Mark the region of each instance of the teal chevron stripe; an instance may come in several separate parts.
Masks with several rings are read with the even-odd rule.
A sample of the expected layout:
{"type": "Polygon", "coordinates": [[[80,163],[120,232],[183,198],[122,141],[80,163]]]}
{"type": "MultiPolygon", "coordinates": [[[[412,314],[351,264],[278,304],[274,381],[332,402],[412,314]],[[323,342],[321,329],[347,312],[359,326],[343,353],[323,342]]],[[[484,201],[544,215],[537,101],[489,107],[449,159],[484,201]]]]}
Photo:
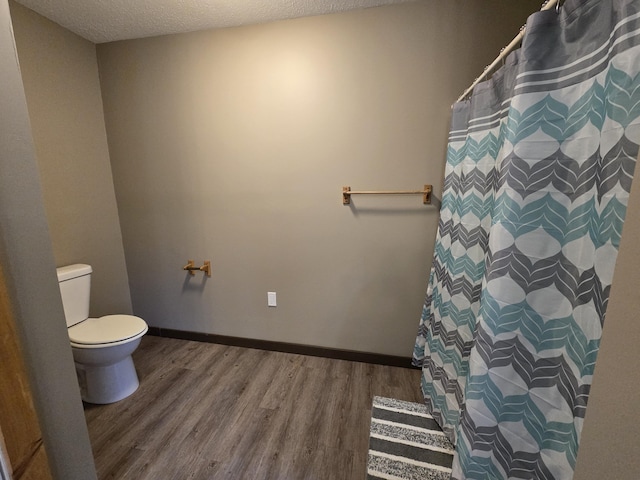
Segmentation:
{"type": "Polygon", "coordinates": [[[571,106],[561,102],[549,94],[542,100],[526,108],[520,115],[517,111],[518,105],[513,105],[509,125],[509,132],[514,135],[507,138],[515,145],[531,135],[540,129],[547,135],[560,142],[579,131],[589,122],[593,123],[596,128],[600,129],[604,123],[605,107],[604,88],[594,81],[593,85],[579,98],[571,106]]]}
{"type": "Polygon", "coordinates": [[[423,394],[426,398],[429,398],[433,407],[432,410],[433,413],[437,412],[444,419],[444,424],[449,426],[449,428],[458,424],[460,416],[460,411],[458,407],[451,408],[446,395],[436,389],[433,379],[429,376],[425,376],[428,370],[424,370],[421,382],[421,386],[423,394]]]}
{"type": "Polygon", "coordinates": [[[471,307],[459,309],[455,301],[443,301],[438,285],[435,285],[433,290],[432,301],[436,306],[434,310],[440,318],[447,318],[458,326],[469,326],[471,329],[474,325],[477,314],[478,305],[471,307]]]}
{"type": "Polygon", "coordinates": [[[445,209],[442,213],[442,217],[447,218],[455,218],[458,222],[461,218],[471,214],[475,216],[479,225],[485,225],[488,230],[493,212],[493,198],[482,199],[477,196],[469,196],[467,202],[459,198],[453,198],[451,194],[447,194],[444,199],[447,203],[445,209]]]}
{"type": "MultiPolygon", "coordinates": [[[[439,361],[443,366],[450,365],[457,370],[455,371],[465,375],[468,373],[468,363],[464,361],[464,359],[460,352],[456,350],[456,346],[454,345],[447,347],[445,344],[446,342],[441,341],[440,337],[432,338],[431,336],[427,336],[427,342],[424,348],[430,352],[438,352],[439,361]]],[[[433,357],[429,355],[425,356],[429,358],[433,357]]]]}
{"type": "MultiPolygon", "coordinates": [[[[468,362],[465,362],[463,357],[457,352],[453,346],[446,349],[443,345],[444,342],[434,341],[428,341],[425,347],[429,351],[438,352],[437,361],[443,368],[447,367],[449,365],[462,375],[464,373],[465,377],[468,372],[468,362]]],[[[425,357],[425,363],[436,357],[427,355],[425,357]]],[[[432,391],[429,396],[435,395],[432,391]]],[[[448,417],[452,417],[449,413],[448,417]]],[[[443,401],[447,401],[444,398],[443,401]]]]}
{"type": "Polygon", "coordinates": [[[456,149],[450,144],[447,150],[447,164],[451,167],[456,167],[461,163],[466,160],[476,163],[480,160],[488,156],[491,158],[496,158],[501,146],[500,138],[496,136],[492,131],[488,133],[483,133],[483,137],[476,139],[469,137],[456,149]]]}
{"type": "Polygon", "coordinates": [[[539,129],[559,142],[570,137],[590,123],[600,130],[607,116],[620,124],[625,128],[632,122],[640,117],[640,75],[631,77],[623,71],[612,66],[607,73],[604,87],[594,80],[590,88],[571,105],[567,105],[557,100],[550,93],[542,100],[527,108],[521,114],[517,109],[517,105],[512,106],[506,127],[508,132],[507,137],[514,144],[519,142],[539,129]]]}
{"type": "Polygon", "coordinates": [[[467,152],[468,158],[476,162],[476,163],[483,158],[488,156],[495,159],[501,147],[501,143],[497,137],[495,136],[493,132],[490,132],[477,141],[469,137],[467,145],[467,152]]]}
{"type": "Polygon", "coordinates": [[[595,81],[592,86],[575,102],[569,107],[566,119],[564,123],[562,136],[556,139],[561,140],[571,137],[583,128],[587,123],[591,123],[598,131],[602,129],[606,117],[605,112],[605,88],[595,81]]]}
{"type": "Polygon", "coordinates": [[[458,165],[462,162],[466,155],[467,148],[466,147],[466,140],[458,149],[454,148],[450,143],[447,149],[447,165],[449,169],[458,165]]]}
{"type": "Polygon", "coordinates": [[[494,480],[504,478],[504,472],[493,462],[491,457],[479,455],[475,455],[473,450],[468,447],[467,439],[463,439],[463,434],[458,433],[458,437],[461,439],[456,446],[456,452],[460,462],[458,471],[454,470],[452,473],[452,479],[463,478],[478,480],[494,480]]]}
{"type": "MultiPolygon", "coordinates": [[[[428,352],[436,352],[442,358],[443,364],[452,364],[457,371],[466,373],[467,365],[465,359],[468,348],[463,347],[464,343],[472,342],[472,339],[462,339],[458,333],[457,329],[461,327],[467,327],[469,332],[473,332],[477,317],[476,306],[461,310],[452,302],[443,302],[435,312],[425,311],[425,319],[429,321],[431,327],[424,336],[425,348],[428,352]],[[456,326],[456,330],[451,331],[447,331],[443,322],[444,318],[456,326]],[[429,317],[433,314],[433,318],[429,317]]],[[[436,293],[435,297],[436,301],[440,294],[436,293]]]]}
{"type": "MultiPolygon", "coordinates": [[[[458,438],[460,439],[456,447],[457,454],[453,466],[451,478],[455,480],[461,479],[474,480],[493,480],[511,478],[546,480],[558,480],[571,477],[573,469],[567,462],[560,462],[561,468],[557,462],[552,472],[544,462],[550,458],[538,451],[528,452],[515,450],[510,442],[510,438],[505,436],[499,426],[489,427],[484,426],[485,422],[477,426],[473,421],[474,413],[465,411],[461,416],[458,438]]],[[[477,416],[482,419],[482,414],[477,416]]]]}
{"type": "Polygon", "coordinates": [[[568,210],[562,203],[556,200],[550,193],[535,201],[522,205],[512,199],[505,191],[496,200],[493,221],[499,223],[515,237],[521,236],[538,228],[542,228],[555,239],[564,244],[588,236],[596,248],[604,245],[609,242],[615,246],[619,245],[622,232],[623,220],[626,213],[626,205],[615,197],[611,198],[602,211],[598,213],[598,206],[595,202],[585,199],[572,210],[568,210]]]}
{"type": "MultiPolygon", "coordinates": [[[[457,377],[449,378],[447,372],[450,371],[451,364],[444,362],[443,364],[439,356],[434,356],[432,357],[428,357],[425,363],[425,367],[423,371],[425,378],[429,378],[438,385],[440,385],[440,393],[438,394],[435,388],[434,393],[435,397],[451,395],[459,402],[463,401],[464,382],[460,383],[457,377]]],[[[468,370],[464,370],[465,376],[468,370]]],[[[455,412],[455,408],[451,413],[455,412]]]]}
{"type": "Polygon", "coordinates": [[[453,192],[449,191],[443,195],[442,202],[442,208],[449,211],[449,217],[456,213],[461,217],[469,213],[474,214],[478,219],[482,219],[491,215],[494,201],[493,196],[489,196],[482,198],[478,195],[469,195],[463,198],[453,192]]]}
{"type": "Polygon", "coordinates": [[[539,129],[559,142],[573,135],[589,123],[601,130],[606,116],[626,127],[640,116],[640,74],[632,78],[623,71],[612,66],[607,75],[604,86],[594,81],[590,88],[570,106],[557,100],[550,94],[540,101],[530,106],[520,113],[515,104],[510,110],[508,120],[503,123],[498,137],[491,131],[482,139],[468,137],[463,145],[456,150],[449,146],[447,162],[451,165],[456,166],[467,157],[476,161],[488,155],[495,159],[502,143],[500,137],[504,136],[514,144],[519,142],[539,129]]]}
{"type": "Polygon", "coordinates": [[[525,301],[516,304],[506,305],[501,308],[499,303],[490,294],[485,294],[482,299],[480,312],[485,328],[495,336],[503,335],[508,333],[521,334],[529,343],[536,353],[547,351],[561,351],[565,348],[567,354],[582,377],[593,375],[597,353],[600,342],[600,338],[588,340],[584,332],[584,323],[578,324],[572,316],[545,320],[525,301]]]}
{"type": "Polygon", "coordinates": [[[517,114],[517,105],[512,105],[509,129],[514,136],[507,139],[514,145],[533,134],[540,129],[546,134],[559,141],[563,139],[564,124],[565,120],[569,115],[569,109],[567,105],[556,100],[551,95],[547,95],[543,100],[525,109],[521,114],[517,114]]]}
{"type": "MultiPolygon", "coordinates": [[[[432,314],[436,316],[438,321],[447,320],[449,324],[454,323],[459,326],[468,325],[470,321],[471,323],[477,314],[477,301],[480,291],[480,285],[472,285],[473,291],[469,292],[462,288],[450,289],[443,285],[435,283],[434,288],[433,301],[437,301],[441,300],[441,290],[447,293],[447,297],[453,299],[448,301],[443,301],[434,308],[432,314]],[[459,299],[453,298],[460,293],[466,298],[465,304],[459,299]]],[[[470,326],[472,328],[473,322],[470,326]]]]}
{"type": "Polygon", "coordinates": [[[438,263],[444,268],[448,270],[449,275],[453,278],[462,275],[466,275],[471,283],[479,283],[482,279],[485,270],[484,263],[484,259],[477,263],[466,254],[461,257],[454,257],[450,249],[445,248],[441,243],[436,245],[436,253],[441,255],[438,259],[438,263]]]}
{"type": "Polygon", "coordinates": [[[474,400],[481,400],[496,421],[496,423],[505,422],[522,422],[527,432],[535,441],[540,449],[549,449],[564,452],[571,466],[575,468],[575,462],[578,443],[578,438],[573,417],[564,422],[554,421],[548,421],[544,414],[533,401],[531,396],[527,393],[520,395],[504,396],[498,387],[492,380],[489,374],[483,375],[473,375],[468,379],[466,387],[466,402],[470,403],[474,400]]]}
{"type": "MultiPolygon", "coordinates": [[[[478,220],[478,223],[482,223],[485,218],[491,216],[492,210],[493,194],[483,192],[479,184],[467,185],[458,184],[451,187],[449,191],[443,196],[442,203],[443,212],[448,218],[457,215],[461,218],[471,212],[478,220]]],[[[491,181],[491,179],[486,180],[491,181]]]]}
{"type": "MultiPolygon", "coordinates": [[[[471,327],[474,325],[476,316],[479,310],[480,305],[477,303],[465,308],[459,308],[458,303],[454,300],[444,300],[440,290],[440,284],[434,284],[433,287],[432,300],[432,304],[436,308],[432,311],[436,311],[441,318],[448,318],[458,326],[467,326],[471,327]]],[[[451,296],[445,287],[443,290],[447,291],[447,296],[451,296]]]]}

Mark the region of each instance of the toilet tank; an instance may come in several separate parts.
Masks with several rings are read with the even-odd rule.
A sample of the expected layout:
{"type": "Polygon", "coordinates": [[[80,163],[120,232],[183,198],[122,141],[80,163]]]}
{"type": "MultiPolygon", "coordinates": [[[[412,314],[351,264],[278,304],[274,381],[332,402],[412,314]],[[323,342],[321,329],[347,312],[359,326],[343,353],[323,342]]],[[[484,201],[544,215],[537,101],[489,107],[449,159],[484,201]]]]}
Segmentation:
{"type": "Polygon", "coordinates": [[[92,269],[91,266],[83,264],[76,264],[57,268],[57,274],[66,320],[67,327],[70,327],[88,318],[89,314],[90,290],[90,282],[92,269]]]}

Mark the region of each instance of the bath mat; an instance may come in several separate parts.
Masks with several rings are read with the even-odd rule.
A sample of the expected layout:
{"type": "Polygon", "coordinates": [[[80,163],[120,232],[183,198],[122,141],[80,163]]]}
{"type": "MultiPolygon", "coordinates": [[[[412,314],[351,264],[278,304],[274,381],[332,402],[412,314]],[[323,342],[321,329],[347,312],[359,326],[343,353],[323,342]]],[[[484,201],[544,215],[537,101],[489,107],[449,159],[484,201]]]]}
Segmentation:
{"type": "Polygon", "coordinates": [[[421,404],[374,396],[372,410],[367,470],[367,480],[383,479],[388,480],[449,480],[451,473],[454,448],[434,420],[427,412],[426,407],[421,404]]]}

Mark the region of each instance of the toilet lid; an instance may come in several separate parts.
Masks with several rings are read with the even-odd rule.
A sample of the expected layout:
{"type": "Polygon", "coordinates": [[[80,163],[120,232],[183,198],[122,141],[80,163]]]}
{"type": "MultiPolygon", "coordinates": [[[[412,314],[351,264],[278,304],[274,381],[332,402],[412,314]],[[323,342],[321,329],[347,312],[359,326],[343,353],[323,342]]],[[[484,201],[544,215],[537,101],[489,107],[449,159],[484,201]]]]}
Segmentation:
{"type": "Polygon", "coordinates": [[[108,315],[100,318],[89,318],[69,328],[68,333],[71,342],[79,344],[92,345],[119,342],[145,333],[148,329],[146,322],[138,317],[130,315],[108,315]]]}

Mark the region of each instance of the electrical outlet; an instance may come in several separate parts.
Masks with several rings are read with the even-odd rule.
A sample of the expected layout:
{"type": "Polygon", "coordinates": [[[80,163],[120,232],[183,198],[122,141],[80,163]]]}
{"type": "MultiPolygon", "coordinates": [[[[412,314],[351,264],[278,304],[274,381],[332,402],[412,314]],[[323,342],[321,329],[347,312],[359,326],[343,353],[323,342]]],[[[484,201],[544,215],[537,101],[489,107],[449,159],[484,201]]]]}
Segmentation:
{"type": "Polygon", "coordinates": [[[276,307],[277,305],[276,292],[267,292],[267,296],[268,304],[269,307],[276,307]]]}

